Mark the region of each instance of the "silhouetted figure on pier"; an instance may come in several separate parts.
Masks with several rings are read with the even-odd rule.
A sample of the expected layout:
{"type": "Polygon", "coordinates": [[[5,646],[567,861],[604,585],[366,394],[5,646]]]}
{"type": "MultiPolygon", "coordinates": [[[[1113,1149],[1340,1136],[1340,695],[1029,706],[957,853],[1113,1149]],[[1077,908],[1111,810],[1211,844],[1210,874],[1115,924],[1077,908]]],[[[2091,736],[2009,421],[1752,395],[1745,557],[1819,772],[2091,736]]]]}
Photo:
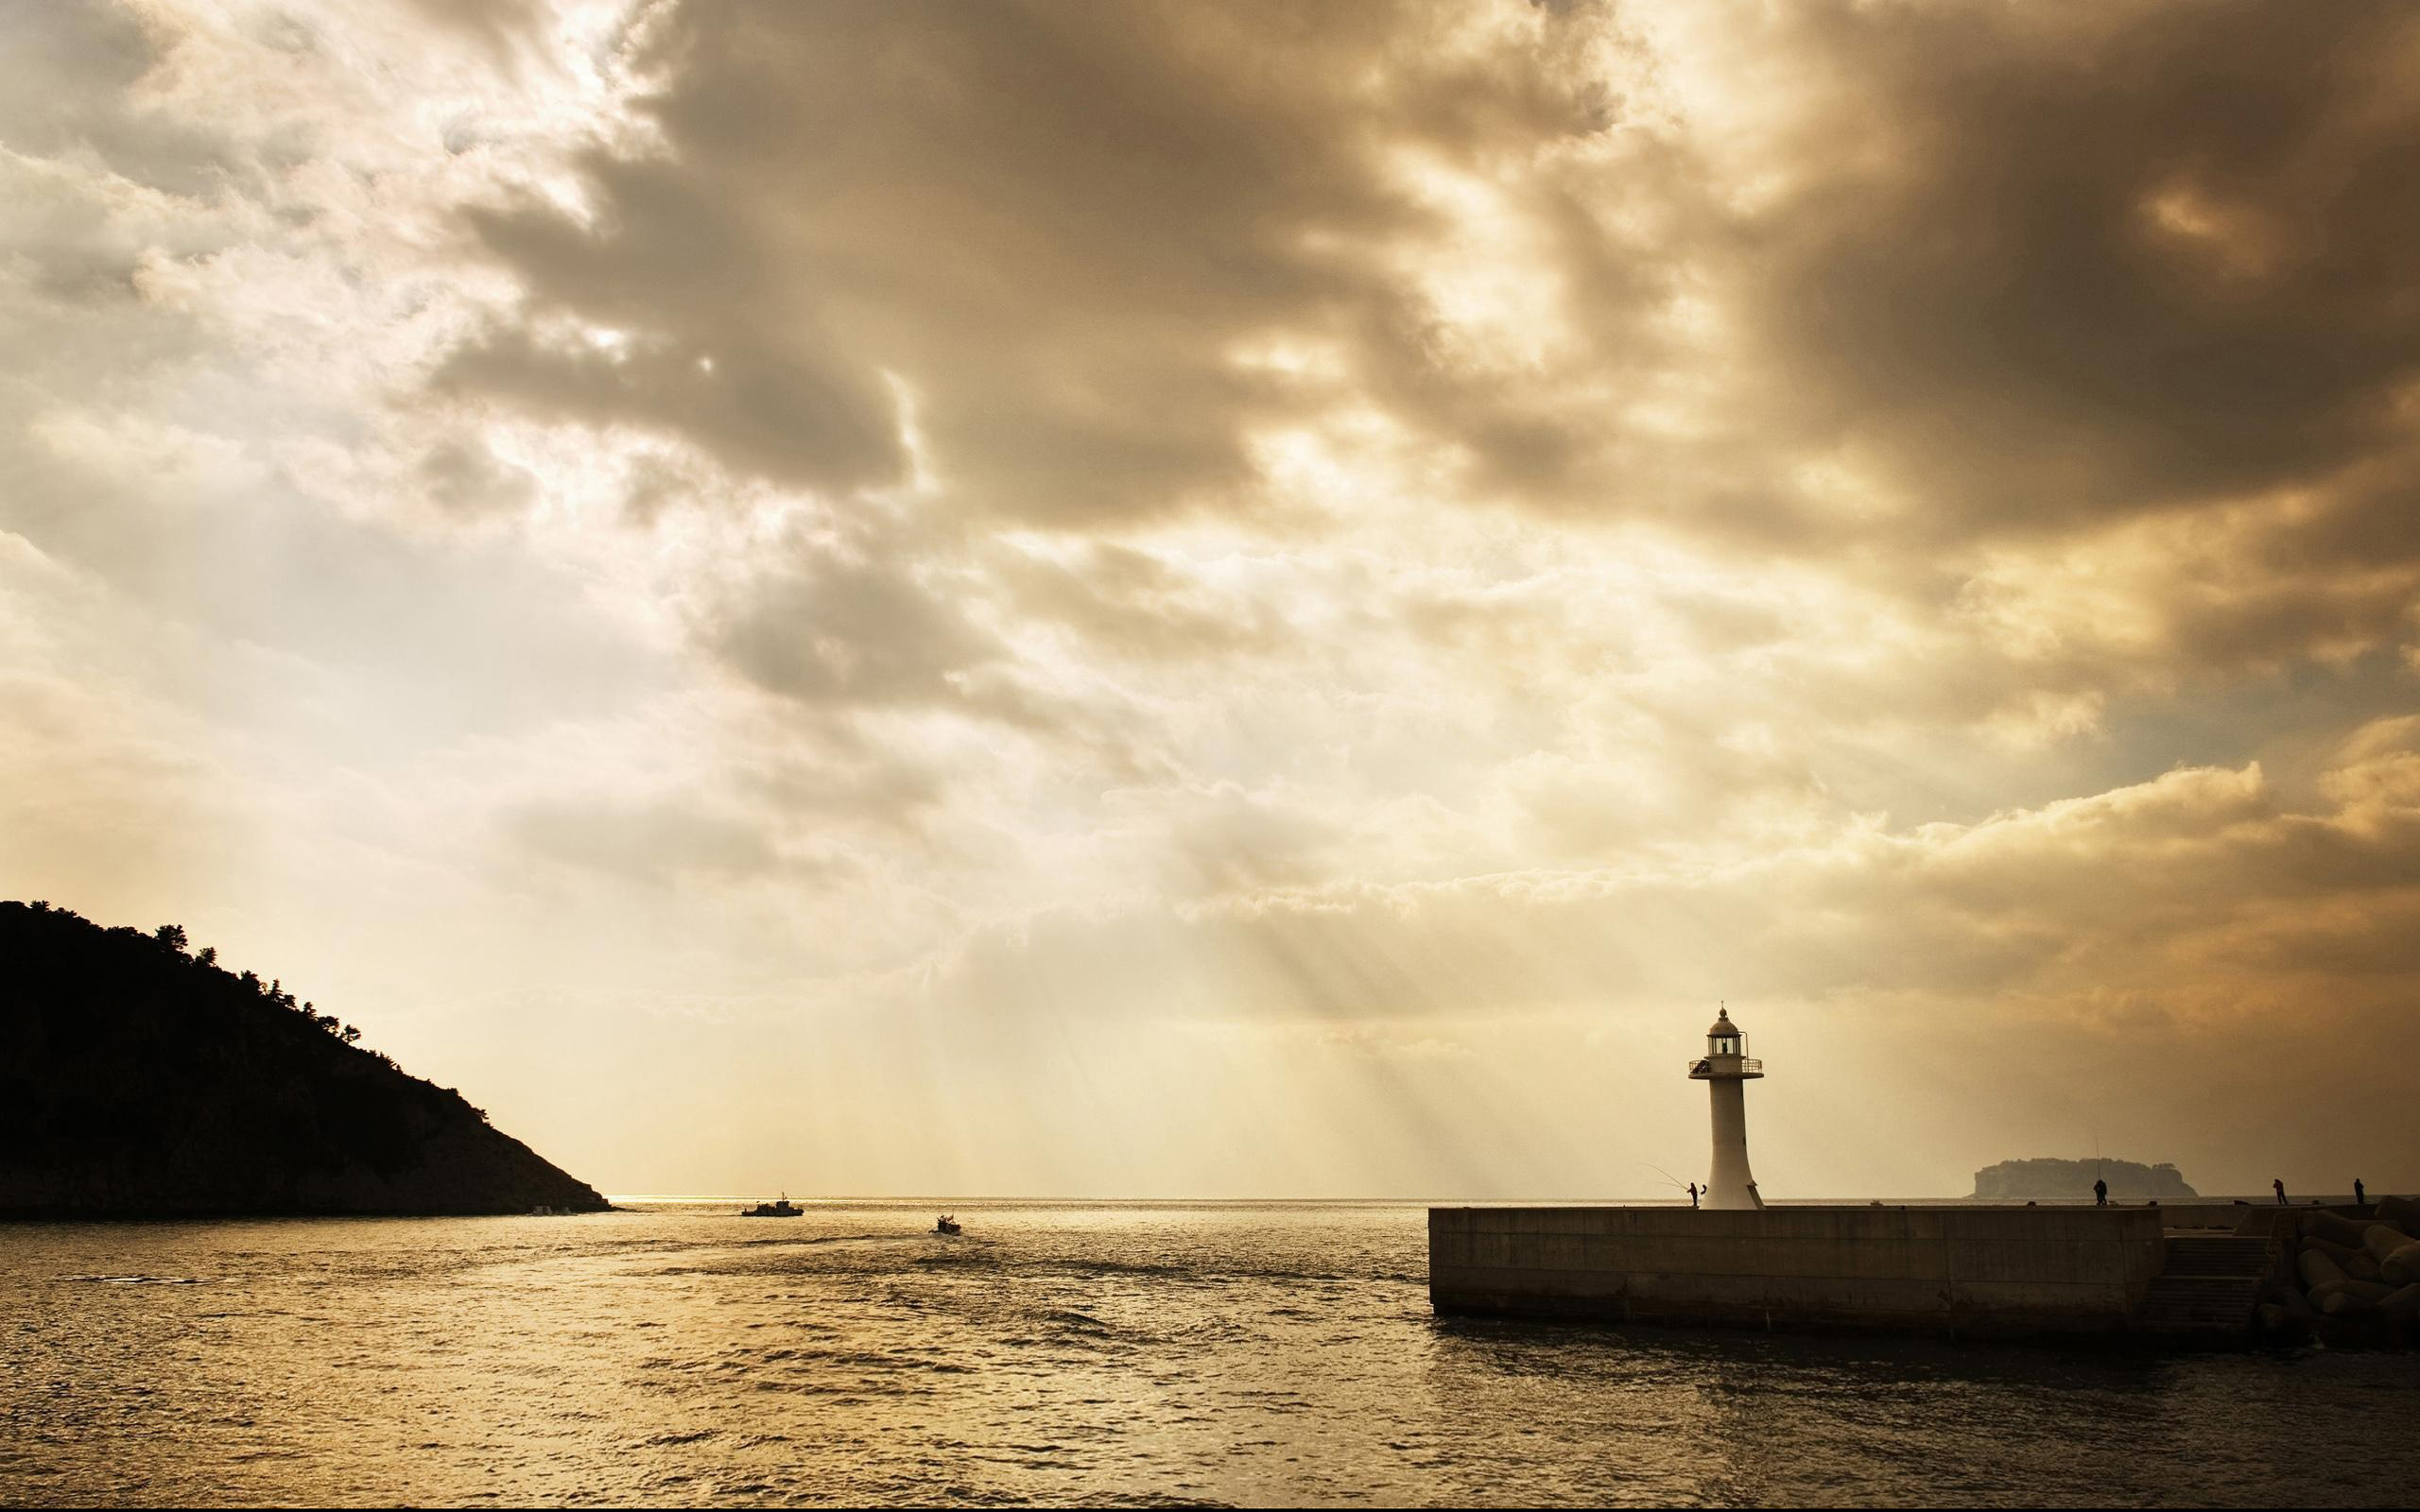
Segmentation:
{"type": "Polygon", "coordinates": [[[2357,1207],[2366,1206],[2365,1188],[2361,1178],[2356,1177],[2353,1183],[2353,1191],[2357,1207]]]}
{"type": "Polygon", "coordinates": [[[2284,1184],[2281,1178],[2273,1178],[2273,1187],[2275,1193],[2276,1202],[2280,1205],[2286,1205],[2288,1200],[2284,1184]]]}
{"type": "Polygon", "coordinates": [[[2095,1196],[2096,1206],[2106,1206],[2108,1201],[2108,1187],[2105,1179],[2096,1178],[2093,1189],[2095,1196]]]}
{"type": "Polygon", "coordinates": [[[1701,1189],[1697,1183],[1691,1181],[1687,1188],[1693,1210],[1700,1207],[1701,1189]]]}

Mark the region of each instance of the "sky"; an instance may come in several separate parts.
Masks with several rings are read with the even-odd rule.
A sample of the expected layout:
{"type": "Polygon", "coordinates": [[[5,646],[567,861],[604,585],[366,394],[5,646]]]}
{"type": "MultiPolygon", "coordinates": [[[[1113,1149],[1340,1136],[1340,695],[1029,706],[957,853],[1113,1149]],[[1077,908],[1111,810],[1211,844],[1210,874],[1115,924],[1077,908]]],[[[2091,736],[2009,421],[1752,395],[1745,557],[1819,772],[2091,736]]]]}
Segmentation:
{"type": "Polygon", "coordinates": [[[607,1193],[1662,1197],[1708,1165],[1706,1091],[1684,1072],[1725,1004],[1770,1073],[1748,1093],[1752,1160],[1771,1198],[1962,1195],[1979,1165],[2039,1155],[2174,1161],[2204,1193],[2420,1188],[2420,9],[2406,5],[712,4],[0,0],[0,890],[117,924],[182,923],[228,965],[275,977],[607,1193]]]}

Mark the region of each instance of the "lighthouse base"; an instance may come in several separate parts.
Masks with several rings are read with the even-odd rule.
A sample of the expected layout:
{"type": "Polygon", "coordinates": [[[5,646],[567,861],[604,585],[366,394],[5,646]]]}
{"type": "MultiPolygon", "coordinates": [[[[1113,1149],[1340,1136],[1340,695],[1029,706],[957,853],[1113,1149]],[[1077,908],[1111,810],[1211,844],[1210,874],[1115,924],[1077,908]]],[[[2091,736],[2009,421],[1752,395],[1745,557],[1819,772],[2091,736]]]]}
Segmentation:
{"type": "Polygon", "coordinates": [[[1754,1211],[1764,1207],[1751,1172],[1747,1148],[1743,1079],[1725,1075],[1713,1078],[1709,1085],[1712,1123],[1712,1162],[1703,1206],[1718,1211],[1754,1211]]]}
{"type": "Polygon", "coordinates": [[[1752,1180],[1738,1179],[1725,1181],[1719,1176],[1704,1188],[1703,1209],[1717,1211],[1759,1211],[1765,1206],[1752,1180]]]}

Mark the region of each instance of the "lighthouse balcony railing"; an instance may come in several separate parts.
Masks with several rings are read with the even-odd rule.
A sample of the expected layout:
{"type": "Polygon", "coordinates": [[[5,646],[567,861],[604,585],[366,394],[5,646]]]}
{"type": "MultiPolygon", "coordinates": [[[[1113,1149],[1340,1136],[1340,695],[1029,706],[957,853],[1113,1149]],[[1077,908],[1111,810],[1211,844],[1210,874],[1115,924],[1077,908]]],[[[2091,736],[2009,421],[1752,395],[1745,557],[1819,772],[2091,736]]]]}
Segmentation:
{"type": "Polygon", "coordinates": [[[1761,1075],[1761,1059],[1757,1057],[1701,1057],[1692,1058],[1688,1063],[1689,1074],[1695,1076],[1745,1074],[1761,1075]]]}

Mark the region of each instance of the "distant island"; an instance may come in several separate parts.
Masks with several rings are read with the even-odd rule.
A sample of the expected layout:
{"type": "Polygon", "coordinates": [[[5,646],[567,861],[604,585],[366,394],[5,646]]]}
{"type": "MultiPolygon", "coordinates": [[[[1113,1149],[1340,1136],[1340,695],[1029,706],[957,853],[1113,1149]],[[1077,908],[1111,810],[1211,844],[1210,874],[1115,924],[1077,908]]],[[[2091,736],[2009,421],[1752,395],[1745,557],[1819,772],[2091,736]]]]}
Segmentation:
{"type": "Polygon", "coordinates": [[[241,1214],[470,1214],[607,1210],[605,1198],[500,1131],[457,1092],[406,1074],[389,1057],[359,1047],[359,1032],[252,972],[232,973],[216,966],[213,950],[190,951],[182,928],[106,928],[48,903],[0,902],[0,1213],[15,1216],[241,1214]]]}
{"type": "Polygon", "coordinates": [[[1988,1200],[2091,1200],[2095,1179],[2106,1179],[2112,1199],[2192,1198],[2199,1195],[2183,1178],[2174,1164],[2164,1162],[2153,1165],[2118,1160],[2031,1159],[2000,1162],[1976,1172],[1974,1198],[1988,1200]]]}

